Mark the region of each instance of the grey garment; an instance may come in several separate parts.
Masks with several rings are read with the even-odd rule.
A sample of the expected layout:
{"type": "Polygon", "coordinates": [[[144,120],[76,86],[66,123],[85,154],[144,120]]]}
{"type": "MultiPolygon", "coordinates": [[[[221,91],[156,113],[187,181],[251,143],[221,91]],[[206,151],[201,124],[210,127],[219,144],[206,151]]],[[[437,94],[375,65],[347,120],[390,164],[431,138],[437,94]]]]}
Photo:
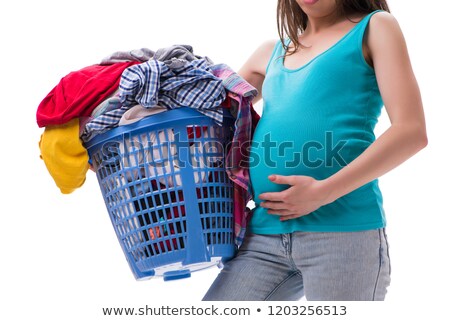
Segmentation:
{"type": "Polygon", "coordinates": [[[102,65],[112,64],[115,63],[127,61],[131,61],[146,62],[154,56],[155,52],[147,48],[142,48],[140,49],[136,49],[129,51],[118,51],[102,59],[100,63],[102,65]]]}
{"type": "Polygon", "coordinates": [[[385,229],[357,232],[297,232],[286,234],[267,235],[247,234],[235,258],[226,263],[207,293],[203,300],[210,301],[250,300],[255,301],[296,301],[304,296],[311,301],[373,301],[384,300],[390,281],[390,262],[387,239],[385,229]]]}
{"type": "Polygon", "coordinates": [[[132,61],[145,62],[151,59],[162,61],[171,69],[178,69],[184,67],[190,62],[197,59],[205,59],[209,65],[213,65],[213,61],[209,58],[196,55],[193,52],[193,47],[189,45],[174,45],[169,47],[159,49],[155,52],[147,48],[136,49],[129,51],[118,51],[102,59],[100,63],[102,65],[128,61],[132,61]]]}
{"type": "Polygon", "coordinates": [[[209,66],[213,64],[212,60],[207,57],[203,57],[193,54],[193,47],[189,45],[174,45],[169,47],[158,49],[155,53],[153,58],[157,60],[162,61],[167,64],[172,64],[171,69],[182,67],[186,62],[190,62],[197,59],[205,59],[209,66]],[[181,60],[180,62],[176,62],[177,60],[181,60]]]}
{"type": "Polygon", "coordinates": [[[155,106],[151,108],[146,108],[140,105],[135,105],[126,111],[122,116],[118,123],[119,126],[130,124],[138,121],[146,117],[147,117],[160,113],[170,110],[164,107],[155,106]]]}
{"type": "Polygon", "coordinates": [[[112,95],[102,102],[96,107],[94,109],[91,113],[91,117],[95,118],[109,111],[123,107],[122,106],[119,96],[118,91],[119,93],[118,88],[112,95]]]}
{"type": "Polygon", "coordinates": [[[164,62],[168,68],[169,67],[172,70],[174,70],[182,68],[188,65],[189,63],[190,62],[184,59],[172,58],[169,60],[164,61],[164,62]]]}

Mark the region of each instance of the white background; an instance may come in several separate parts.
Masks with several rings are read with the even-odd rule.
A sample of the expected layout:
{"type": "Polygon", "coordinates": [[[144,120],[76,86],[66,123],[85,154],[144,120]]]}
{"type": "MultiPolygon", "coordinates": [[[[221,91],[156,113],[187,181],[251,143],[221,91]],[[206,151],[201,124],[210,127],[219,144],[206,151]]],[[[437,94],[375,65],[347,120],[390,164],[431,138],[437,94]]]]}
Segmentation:
{"type": "MultiPolygon", "coordinates": [[[[34,1],[26,0],[0,5],[0,62],[1,66],[0,89],[2,103],[1,134],[2,201],[0,243],[1,248],[0,281],[0,320],[104,320],[114,317],[102,317],[101,307],[129,307],[198,304],[219,270],[215,268],[195,273],[188,279],[165,283],[161,280],[135,282],[113,231],[94,173],[90,172],[84,186],[70,195],[61,195],[39,157],[38,141],[42,130],[37,127],[35,120],[36,107],[49,91],[68,73],[98,62],[105,56],[115,51],[146,47],[154,50],[176,44],[191,44],[196,54],[209,57],[216,63],[226,63],[237,71],[258,45],[266,39],[276,38],[276,0],[108,1],[101,0],[55,1],[34,1]]],[[[397,1],[390,1],[391,11],[400,23],[407,41],[414,70],[421,89],[428,126],[429,144],[427,148],[398,168],[379,179],[385,200],[392,265],[392,282],[385,302],[353,304],[355,316],[358,312],[367,319],[389,315],[411,317],[417,315],[434,320],[444,320],[449,288],[449,190],[449,88],[448,33],[448,4],[444,1],[397,1]]],[[[378,135],[389,126],[387,116],[383,113],[377,128],[378,135]]],[[[260,112],[261,103],[255,106],[260,112]]]]}

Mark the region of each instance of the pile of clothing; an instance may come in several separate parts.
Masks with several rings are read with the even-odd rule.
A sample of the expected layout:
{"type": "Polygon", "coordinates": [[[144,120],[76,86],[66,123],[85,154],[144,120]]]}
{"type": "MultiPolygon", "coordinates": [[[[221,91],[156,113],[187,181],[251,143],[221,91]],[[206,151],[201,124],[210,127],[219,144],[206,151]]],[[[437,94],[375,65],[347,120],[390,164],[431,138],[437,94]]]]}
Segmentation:
{"type": "Polygon", "coordinates": [[[132,123],[140,119],[183,106],[197,109],[201,113],[213,119],[218,125],[222,125],[223,117],[223,108],[228,108],[235,119],[233,138],[225,163],[228,176],[234,183],[234,211],[236,242],[240,246],[251,211],[245,206],[251,198],[251,190],[247,167],[239,166],[248,161],[248,146],[259,118],[251,103],[258,91],[225,64],[214,64],[211,59],[194,54],[192,46],[186,45],[176,45],[154,51],[144,48],[128,51],[118,51],[104,58],[101,62],[70,73],[64,77],[47,95],[38,106],[36,115],[38,127],[45,128],[39,143],[42,158],[51,176],[62,193],[69,194],[84,184],[89,166],[89,157],[84,144],[96,136],[116,127],[132,123]]]}

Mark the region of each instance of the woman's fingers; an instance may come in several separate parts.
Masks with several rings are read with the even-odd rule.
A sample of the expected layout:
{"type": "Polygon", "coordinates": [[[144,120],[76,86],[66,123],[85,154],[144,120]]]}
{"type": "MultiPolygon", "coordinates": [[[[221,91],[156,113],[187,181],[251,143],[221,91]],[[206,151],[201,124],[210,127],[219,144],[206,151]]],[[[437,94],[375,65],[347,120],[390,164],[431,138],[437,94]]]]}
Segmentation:
{"type": "Polygon", "coordinates": [[[277,210],[284,209],[288,209],[290,208],[289,204],[288,204],[284,202],[280,202],[264,201],[266,202],[261,202],[260,205],[262,207],[270,209],[279,209],[277,210]]]}

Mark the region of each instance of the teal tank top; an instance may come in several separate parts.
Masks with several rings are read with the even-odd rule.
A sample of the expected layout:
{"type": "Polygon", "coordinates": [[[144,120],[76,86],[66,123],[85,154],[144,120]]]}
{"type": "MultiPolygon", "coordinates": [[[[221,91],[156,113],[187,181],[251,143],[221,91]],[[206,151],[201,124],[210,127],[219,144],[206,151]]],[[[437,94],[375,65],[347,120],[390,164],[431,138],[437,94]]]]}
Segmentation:
{"type": "Polygon", "coordinates": [[[257,197],[264,192],[279,192],[290,186],[271,183],[268,178],[270,174],[311,176],[320,181],[334,174],[357,157],[375,140],[374,129],[383,106],[382,100],[373,68],[366,63],[362,50],[363,38],[368,22],[375,11],[365,17],[334,45],[298,69],[289,69],[284,66],[283,59],[284,49],[278,40],[267,66],[265,79],[262,87],[263,111],[254,133],[250,151],[250,176],[255,204],[249,226],[251,232],[259,234],[290,233],[296,231],[325,232],[344,232],[376,229],[386,226],[381,194],[377,179],[303,217],[281,222],[278,215],[267,214],[267,209],[259,206],[261,200],[257,197]]]}

